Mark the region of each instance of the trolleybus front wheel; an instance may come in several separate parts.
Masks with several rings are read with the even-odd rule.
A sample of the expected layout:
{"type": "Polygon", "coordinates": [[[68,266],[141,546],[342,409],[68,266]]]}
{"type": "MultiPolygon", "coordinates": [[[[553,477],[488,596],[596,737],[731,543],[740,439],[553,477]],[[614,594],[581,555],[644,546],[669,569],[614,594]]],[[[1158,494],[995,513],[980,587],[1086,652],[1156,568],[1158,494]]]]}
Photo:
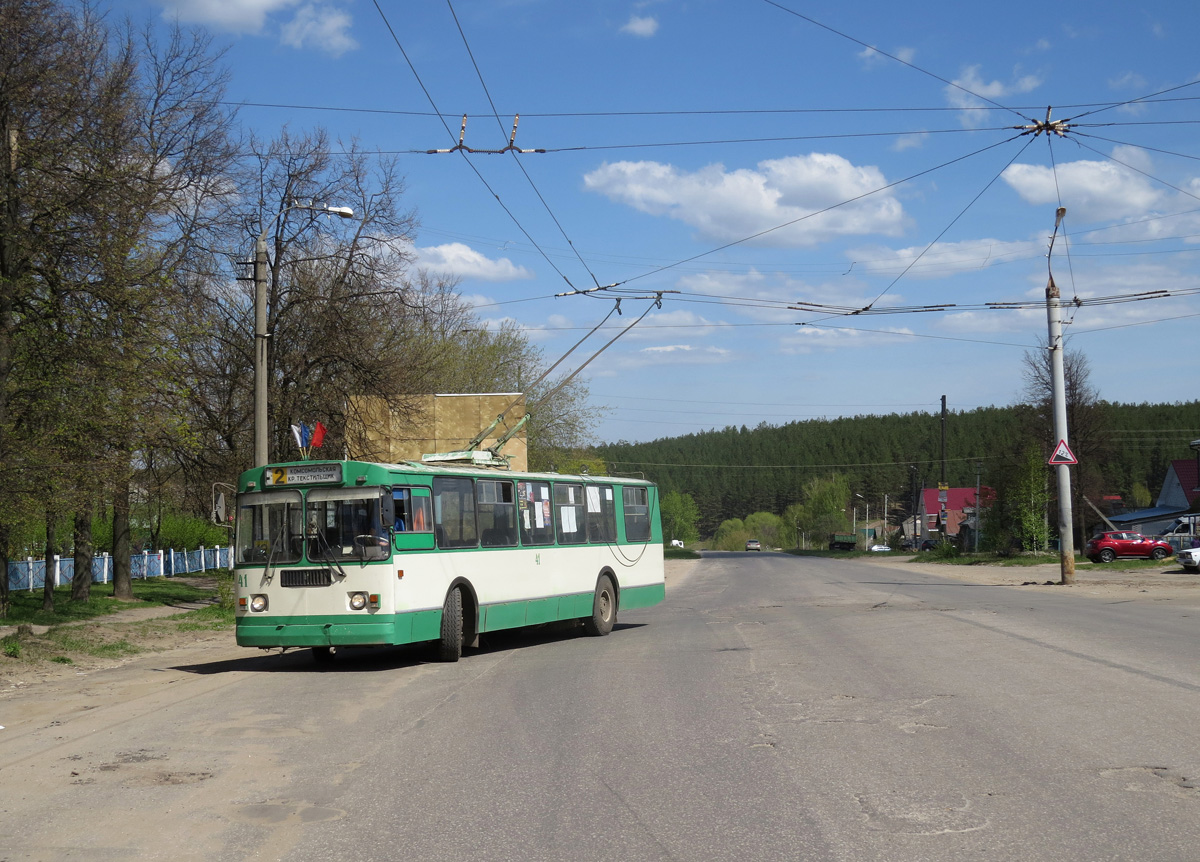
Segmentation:
{"type": "Polygon", "coordinates": [[[612,631],[616,618],[617,608],[616,593],[611,578],[607,575],[602,575],[598,580],[593,603],[593,612],[590,618],[584,618],[584,628],[586,633],[591,636],[603,636],[612,631]]]}
{"type": "Polygon", "coordinates": [[[463,646],[463,617],[462,594],[459,588],[453,588],[448,594],[443,609],[440,633],[437,649],[438,659],[444,662],[455,662],[459,660],[462,654],[463,646]]]}

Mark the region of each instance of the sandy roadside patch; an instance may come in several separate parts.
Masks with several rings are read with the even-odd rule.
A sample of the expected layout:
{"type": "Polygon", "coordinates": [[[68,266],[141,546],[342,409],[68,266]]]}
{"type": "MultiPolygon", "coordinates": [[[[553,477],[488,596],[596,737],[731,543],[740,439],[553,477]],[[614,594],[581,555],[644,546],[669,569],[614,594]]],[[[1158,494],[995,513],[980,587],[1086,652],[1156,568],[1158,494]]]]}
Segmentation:
{"type": "Polygon", "coordinates": [[[1200,607],[1200,576],[1186,572],[1181,566],[1169,560],[1162,568],[1125,568],[1119,561],[1112,564],[1081,564],[1077,566],[1074,584],[1062,586],[1059,562],[1028,566],[973,565],[969,566],[910,561],[902,557],[855,557],[854,562],[902,571],[914,571],[975,584],[1019,587],[1028,590],[1060,590],[1079,595],[1108,599],[1143,599],[1188,601],[1200,607]]]}

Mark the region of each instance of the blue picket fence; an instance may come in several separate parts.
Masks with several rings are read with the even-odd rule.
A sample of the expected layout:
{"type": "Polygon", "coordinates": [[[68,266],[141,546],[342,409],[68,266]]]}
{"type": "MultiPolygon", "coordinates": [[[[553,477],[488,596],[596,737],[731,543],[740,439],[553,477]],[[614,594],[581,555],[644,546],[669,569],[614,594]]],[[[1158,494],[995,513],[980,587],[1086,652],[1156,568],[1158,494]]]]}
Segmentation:
{"type": "MultiPolygon", "coordinates": [[[[144,552],[131,555],[131,572],[134,579],[165,576],[170,577],[201,573],[212,570],[233,568],[229,547],[217,547],[186,551],[165,550],[144,552]]],[[[9,590],[33,590],[43,588],[46,578],[46,560],[29,558],[8,563],[9,590]]],[[[104,554],[92,558],[92,583],[110,583],[113,576],[113,562],[110,555],[104,554]]],[[[67,585],[74,579],[74,558],[55,557],[51,572],[55,585],[67,585]]]]}

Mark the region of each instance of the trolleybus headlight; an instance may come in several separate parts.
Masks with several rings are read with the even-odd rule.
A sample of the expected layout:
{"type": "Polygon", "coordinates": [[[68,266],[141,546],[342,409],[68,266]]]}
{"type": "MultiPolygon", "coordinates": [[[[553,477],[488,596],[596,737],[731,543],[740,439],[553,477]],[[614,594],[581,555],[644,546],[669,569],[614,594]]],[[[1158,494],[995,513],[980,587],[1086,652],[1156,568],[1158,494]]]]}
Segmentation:
{"type": "Polygon", "coordinates": [[[366,593],[362,592],[352,592],[349,597],[349,604],[351,609],[356,611],[364,609],[367,605],[368,597],[366,593]]]}
{"type": "Polygon", "coordinates": [[[263,594],[256,594],[251,597],[250,604],[250,608],[252,612],[260,613],[265,611],[268,606],[268,597],[263,594]]]}

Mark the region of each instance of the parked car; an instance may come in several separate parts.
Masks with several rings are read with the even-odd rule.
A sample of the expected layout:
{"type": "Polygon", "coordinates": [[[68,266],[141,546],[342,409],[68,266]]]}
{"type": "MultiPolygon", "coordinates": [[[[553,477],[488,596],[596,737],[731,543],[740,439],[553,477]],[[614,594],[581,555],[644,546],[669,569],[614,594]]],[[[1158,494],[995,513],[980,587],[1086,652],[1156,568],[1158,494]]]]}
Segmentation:
{"type": "Polygon", "coordinates": [[[760,540],[752,539],[747,541],[745,547],[746,551],[761,551],[761,547],[760,540]]]}
{"type": "Polygon", "coordinates": [[[927,539],[921,542],[919,548],[920,551],[932,551],[936,544],[931,540],[927,539]]]}
{"type": "Polygon", "coordinates": [[[1200,547],[1196,548],[1189,548],[1181,550],[1177,554],[1177,560],[1188,572],[1200,572],[1200,547]]]}
{"type": "Polygon", "coordinates": [[[872,552],[891,552],[891,547],[885,544],[877,544],[870,546],[869,551],[872,552]]]}
{"type": "Polygon", "coordinates": [[[684,548],[684,542],[675,538],[670,541],[670,546],[674,548],[684,548]]]}
{"type": "Polygon", "coordinates": [[[1092,537],[1085,547],[1084,554],[1093,562],[1111,562],[1119,557],[1134,557],[1161,560],[1175,552],[1172,546],[1167,542],[1132,532],[1104,532],[1092,537]]]}

